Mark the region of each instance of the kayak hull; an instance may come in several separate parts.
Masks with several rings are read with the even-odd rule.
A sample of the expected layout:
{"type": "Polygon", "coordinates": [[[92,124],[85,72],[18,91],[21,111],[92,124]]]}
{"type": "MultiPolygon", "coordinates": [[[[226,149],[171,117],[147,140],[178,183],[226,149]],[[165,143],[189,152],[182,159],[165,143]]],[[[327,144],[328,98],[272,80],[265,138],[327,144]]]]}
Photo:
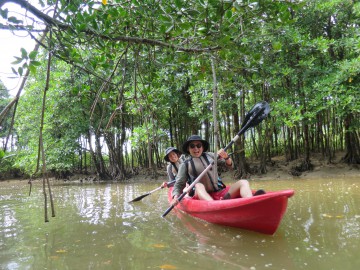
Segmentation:
{"type": "MultiPolygon", "coordinates": [[[[268,192],[265,194],[248,198],[240,198],[225,200],[208,201],[189,198],[185,196],[175,208],[184,212],[192,216],[206,221],[212,223],[220,225],[234,227],[249,230],[271,235],[275,233],[278,228],[287,208],[288,198],[294,195],[294,190],[283,190],[279,191],[268,192]]],[[[168,195],[169,203],[172,199],[171,196],[172,188],[169,188],[168,195]]]]}

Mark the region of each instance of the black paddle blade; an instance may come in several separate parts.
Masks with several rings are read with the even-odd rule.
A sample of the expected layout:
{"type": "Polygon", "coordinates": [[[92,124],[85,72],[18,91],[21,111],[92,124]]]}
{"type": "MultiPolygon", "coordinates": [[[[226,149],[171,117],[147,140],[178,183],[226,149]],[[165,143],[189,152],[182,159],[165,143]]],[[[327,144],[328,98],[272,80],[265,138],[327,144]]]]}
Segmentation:
{"type": "Polygon", "coordinates": [[[249,127],[253,127],[257,125],[266,118],[270,111],[270,107],[268,103],[264,101],[263,101],[254,105],[252,109],[246,114],[245,118],[241,127],[242,128],[249,122],[250,118],[253,118],[249,127]]]}
{"type": "Polygon", "coordinates": [[[148,193],[143,195],[142,195],[136,198],[131,201],[127,202],[129,203],[139,201],[143,199],[145,197],[151,194],[152,193],[148,193]]]}

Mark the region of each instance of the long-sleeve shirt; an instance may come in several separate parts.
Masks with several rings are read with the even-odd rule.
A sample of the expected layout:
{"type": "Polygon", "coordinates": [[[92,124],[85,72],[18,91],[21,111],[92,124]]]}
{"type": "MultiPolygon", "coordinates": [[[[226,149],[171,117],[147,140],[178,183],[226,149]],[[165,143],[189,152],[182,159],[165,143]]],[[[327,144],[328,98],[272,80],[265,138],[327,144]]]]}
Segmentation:
{"type": "Polygon", "coordinates": [[[178,172],[174,166],[175,165],[179,170],[180,165],[184,162],[185,158],[182,154],[176,163],[169,163],[167,166],[167,172],[169,181],[171,181],[175,180],[175,178],[178,172]]]}
{"type": "MultiPolygon", "coordinates": [[[[203,155],[198,158],[192,158],[187,160],[180,165],[178,173],[176,176],[176,180],[172,194],[173,197],[181,194],[187,183],[190,176],[191,183],[197,178],[197,176],[201,174],[208,165],[206,160],[203,155]],[[191,163],[191,159],[193,160],[196,172],[194,172],[191,163]]],[[[212,174],[212,167],[202,178],[199,182],[203,183],[208,193],[209,192],[213,192],[218,190],[218,181],[219,177],[218,175],[214,178],[212,174]]],[[[227,165],[225,160],[220,157],[217,161],[217,166],[224,166],[227,168],[233,168],[233,164],[227,165]]],[[[213,162],[215,154],[207,151],[206,155],[209,163],[213,162]]]]}

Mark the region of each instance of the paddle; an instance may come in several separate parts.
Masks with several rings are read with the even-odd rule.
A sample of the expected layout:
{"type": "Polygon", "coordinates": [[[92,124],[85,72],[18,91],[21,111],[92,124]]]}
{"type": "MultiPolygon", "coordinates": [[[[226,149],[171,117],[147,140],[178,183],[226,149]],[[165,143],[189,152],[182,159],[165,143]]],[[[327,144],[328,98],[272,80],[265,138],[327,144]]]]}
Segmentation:
{"type": "MultiPolygon", "coordinates": [[[[165,187],[161,186],[151,191],[136,198],[130,201],[129,202],[129,203],[138,201],[142,200],[142,199],[156,191],[161,189],[165,187]]],[[[174,180],[167,182],[167,186],[170,186],[175,183],[175,180],[174,180]]]]}
{"type": "MultiPolygon", "coordinates": [[[[245,117],[243,124],[241,129],[231,141],[224,149],[225,151],[232,146],[233,143],[239,139],[240,138],[238,137],[250,128],[255,126],[259,124],[262,120],[266,118],[270,111],[270,107],[268,103],[266,102],[260,102],[256,104],[255,104],[245,117]]],[[[210,163],[204,170],[184,191],[178,198],[179,203],[185,196],[201,179],[208,170],[212,167],[213,163],[210,163]]],[[[174,205],[172,205],[163,213],[162,217],[165,217],[174,207],[174,205]]]]}

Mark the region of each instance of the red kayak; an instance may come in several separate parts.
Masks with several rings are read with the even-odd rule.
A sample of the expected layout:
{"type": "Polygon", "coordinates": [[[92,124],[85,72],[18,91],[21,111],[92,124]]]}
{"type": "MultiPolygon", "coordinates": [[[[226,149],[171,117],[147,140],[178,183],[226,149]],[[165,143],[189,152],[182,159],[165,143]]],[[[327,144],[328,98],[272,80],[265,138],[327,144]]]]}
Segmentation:
{"type": "MultiPolygon", "coordinates": [[[[245,229],[271,235],[275,233],[286,211],[288,199],[294,194],[294,190],[283,190],[279,191],[269,192],[265,194],[256,196],[249,198],[240,198],[225,200],[207,201],[195,199],[188,197],[184,197],[181,201],[175,208],[193,216],[211,223],[245,229]]],[[[172,187],[170,187],[168,193],[168,197],[169,203],[172,199],[171,198],[172,187]]]]}

